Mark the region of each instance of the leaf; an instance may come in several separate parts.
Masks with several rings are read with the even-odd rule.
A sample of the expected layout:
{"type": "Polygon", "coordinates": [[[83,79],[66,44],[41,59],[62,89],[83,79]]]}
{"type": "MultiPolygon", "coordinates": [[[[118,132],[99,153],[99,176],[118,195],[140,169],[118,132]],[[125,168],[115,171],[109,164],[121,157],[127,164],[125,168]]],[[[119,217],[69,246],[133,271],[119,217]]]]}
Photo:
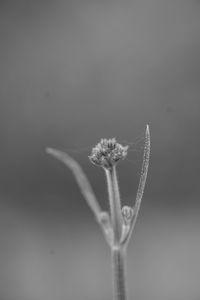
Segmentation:
{"type": "Polygon", "coordinates": [[[145,144],[144,149],[143,160],[140,178],[137,192],[136,197],[136,201],[134,207],[133,206],[134,212],[134,216],[132,220],[129,232],[126,236],[122,242],[123,245],[128,243],[129,240],[133,231],[137,218],[139,211],[143,195],[146,181],[148,170],[150,154],[150,133],[149,126],[148,124],[146,128],[145,139],[145,144]]]}

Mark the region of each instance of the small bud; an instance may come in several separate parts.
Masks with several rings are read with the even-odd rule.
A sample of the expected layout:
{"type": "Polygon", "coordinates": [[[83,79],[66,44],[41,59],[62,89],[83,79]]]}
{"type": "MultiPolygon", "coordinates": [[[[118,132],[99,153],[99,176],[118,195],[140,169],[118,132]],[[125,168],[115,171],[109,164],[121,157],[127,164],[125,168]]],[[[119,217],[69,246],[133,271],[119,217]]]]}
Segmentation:
{"type": "Polygon", "coordinates": [[[125,225],[131,224],[130,223],[133,217],[134,213],[134,212],[133,208],[132,208],[128,206],[124,206],[122,209],[122,215],[125,225]]]}
{"type": "Polygon", "coordinates": [[[112,168],[119,160],[124,159],[127,155],[128,146],[122,146],[121,144],[117,143],[115,138],[111,138],[113,139],[101,139],[100,143],[97,144],[92,150],[92,152],[89,158],[92,163],[98,166],[108,169],[112,168]]]}

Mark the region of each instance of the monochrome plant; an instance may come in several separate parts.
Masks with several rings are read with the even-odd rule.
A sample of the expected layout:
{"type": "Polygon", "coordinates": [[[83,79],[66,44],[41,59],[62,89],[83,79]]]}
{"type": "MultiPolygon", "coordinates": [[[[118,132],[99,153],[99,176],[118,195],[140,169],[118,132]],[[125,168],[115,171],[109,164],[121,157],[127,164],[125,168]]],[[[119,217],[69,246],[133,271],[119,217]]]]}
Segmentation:
{"type": "Polygon", "coordinates": [[[114,300],[127,300],[126,273],[126,257],[127,247],[136,222],[142,199],[146,181],[148,169],[150,153],[150,137],[149,126],[147,125],[146,129],[143,159],[141,173],[135,202],[132,207],[126,205],[122,206],[120,195],[116,169],[118,163],[122,160],[126,158],[128,151],[128,146],[123,146],[117,142],[115,138],[109,139],[103,139],[93,148],[89,157],[89,160],[95,165],[103,168],[105,172],[107,182],[109,205],[110,209],[109,212],[102,211],[87,177],[78,163],[66,153],[52,148],[47,148],[47,152],[65,164],[72,172],[86,201],[93,212],[102,230],[106,240],[111,250],[112,259],[113,281],[113,292],[114,300]]]}

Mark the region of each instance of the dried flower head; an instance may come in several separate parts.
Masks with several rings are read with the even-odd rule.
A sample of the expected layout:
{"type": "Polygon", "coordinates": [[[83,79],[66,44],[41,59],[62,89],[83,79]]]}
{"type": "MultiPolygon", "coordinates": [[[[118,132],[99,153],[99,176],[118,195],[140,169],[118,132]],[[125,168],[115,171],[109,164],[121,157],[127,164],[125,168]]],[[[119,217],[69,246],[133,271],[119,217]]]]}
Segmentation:
{"type": "Polygon", "coordinates": [[[119,160],[123,159],[127,156],[128,146],[123,146],[117,142],[115,138],[111,138],[113,139],[101,139],[101,141],[93,148],[90,156],[89,157],[90,161],[94,164],[98,166],[100,166],[106,169],[109,169],[113,167],[119,160]]]}

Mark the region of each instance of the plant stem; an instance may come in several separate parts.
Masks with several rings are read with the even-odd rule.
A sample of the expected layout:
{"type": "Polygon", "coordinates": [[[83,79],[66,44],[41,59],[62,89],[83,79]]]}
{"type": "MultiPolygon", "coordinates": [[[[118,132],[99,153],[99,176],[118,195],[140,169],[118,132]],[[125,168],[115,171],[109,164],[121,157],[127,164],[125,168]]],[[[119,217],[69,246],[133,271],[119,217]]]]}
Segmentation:
{"type": "Polygon", "coordinates": [[[111,219],[113,230],[113,243],[111,246],[112,263],[113,279],[113,284],[114,300],[127,300],[126,293],[126,289],[125,266],[126,252],[126,248],[120,245],[120,241],[122,230],[122,224],[121,203],[119,189],[118,181],[117,180],[116,167],[114,166],[111,168],[106,170],[106,174],[108,189],[110,207],[111,219]]]}
{"type": "Polygon", "coordinates": [[[127,300],[126,289],[126,277],[125,279],[126,274],[125,266],[126,253],[126,249],[121,247],[113,247],[111,250],[112,254],[113,274],[113,280],[114,296],[114,300],[127,300]]]}
{"type": "Polygon", "coordinates": [[[122,228],[122,224],[121,205],[119,189],[118,180],[117,182],[116,167],[114,166],[110,169],[106,169],[106,174],[108,189],[109,199],[111,218],[112,225],[113,227],[114,239],[113,244],[114,242],[114,246],[118,246],[120,241],[121,234],[122,228]]]}

